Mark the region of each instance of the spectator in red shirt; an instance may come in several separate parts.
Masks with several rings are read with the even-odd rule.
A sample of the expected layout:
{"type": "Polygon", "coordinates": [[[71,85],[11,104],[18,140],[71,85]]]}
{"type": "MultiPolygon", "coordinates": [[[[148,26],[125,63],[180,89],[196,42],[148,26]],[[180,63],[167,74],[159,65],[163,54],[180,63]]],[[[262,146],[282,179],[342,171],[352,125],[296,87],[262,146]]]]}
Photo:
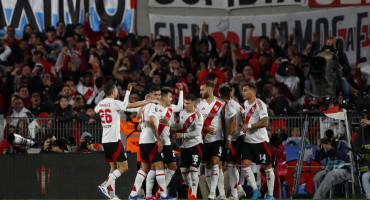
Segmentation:
{"type": "Polygon", "coordinates": [[[7,28],[7,37],[5,41],[6,44],[10,46],[18,46],[19,42],[15,37],[15,27],[13,25],[9,25],[7,28]]]}
{"type": "Polygon", "coordinates": [[[96,44],[97,40],[101,38],[102,37],[104,38],[108,36],[114,36],[116,35],[112,32],[108,30],[108,23],[106,20],[102,19],[100,20],[99,27],[99,31],[96,32],[91,29],[90,23],[89,18],[90,20],[90,13],[87,12],[85,15],[84,28],[85,33],[88,38],[89,38],[90,42],[90,44],[96,44]]]}

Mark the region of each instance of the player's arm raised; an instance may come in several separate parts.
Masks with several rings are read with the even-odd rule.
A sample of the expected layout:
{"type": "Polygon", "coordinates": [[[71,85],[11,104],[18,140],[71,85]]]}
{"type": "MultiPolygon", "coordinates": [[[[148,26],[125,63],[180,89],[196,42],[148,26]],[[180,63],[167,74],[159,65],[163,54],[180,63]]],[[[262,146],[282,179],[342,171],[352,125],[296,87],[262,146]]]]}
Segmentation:
{"type": "Polygon", "coordinates": [[[183,108],[183,98],[184,100],[183,93],[183,85],[180,83],[176,83],[176,85],[179,89],[180,93],[179,91],[179,97],[178,104],[175,106],[173,111],[176,112],[180,112],[183,108]]]}

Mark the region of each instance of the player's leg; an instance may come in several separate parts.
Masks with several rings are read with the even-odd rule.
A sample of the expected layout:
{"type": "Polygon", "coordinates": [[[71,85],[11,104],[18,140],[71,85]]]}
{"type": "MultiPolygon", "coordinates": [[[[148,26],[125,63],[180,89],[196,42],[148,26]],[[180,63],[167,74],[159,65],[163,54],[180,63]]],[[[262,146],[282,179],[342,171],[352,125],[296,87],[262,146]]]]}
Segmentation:
{"type": "Polygon", "coordinates": [[[126,172],[128,169],[127,160],[127,156],[125,150],[122,149],[122,144],[120,140],[117,142],[109,143],[105,143],[103,144],[105,153],[106,160],[110,163],[111,168],[111,172],[107,180],[100,185],[98,186],[98,190],[105,196],[109,198],[110,198],[108,187],[109,186],[119,177],[120,177],[122,173],[126,172]],[[116,162],[122,162],[121,165],[116,165],[115,161],[116,162]]]}
{"type": "Polygon", "coordinates": [[[156,161],[158,162],[154,162],[154,164],[156,171],[156,178],[159,188],[159,192],[161,196],[161,198],[167,197],[167,191],[165,178],[164,165],[162,161],[156,161]]]}
{"type": "Polygon", "coordinates": [[[225,162],[224,161],[220,159],[219,164],[219,176],[218,180],[217,187],[219,191],[219,194],[218,199],[226,199],[226,195],[224,183],[224,170],[223,170],[225,162]]]}
{"type": "Polygon", "coordinates": [[[194,147],[192,147],[192,151],[190,169],[190,175],[192,184],[191,185],[191,192],[192,194],[190,199],[195,200],[197,195],[197,191],[199,182],[199,168],[202,156],[202,144],[199,144],[194,147]]]}
{"type": "Polygon", "coordinates": [[[167,169],[165,172],[165,176],[166,184],[167,187],[170,182],[177,169],[176,158],[174,150],[172,146],[171,145],[168,145],[164,146],[163,150],[164,160],[163,158],[165,165],[166,163],[167,169]]]}
{"type": "Polygon", "coordinates": [[[251,164],[254,159],[254,150],[253,152],[254,145],[250,143],[246,143],[246,141],[243,146],[242,153],[242,163],[241,161],[243,171],[246,178],[253,190],[252,200],[256,200],[257,198],[261,196],[260,191],[258,190],[254,174],[251,168],[251,164]]]}
{"type": "Polygon", "coordinates": [[[138,170],[135,180],[134,185],[128,199],[140,199],[142,198],[138,196],[138,192],[139,192],[150,168],[150,162],[148,148],[150,148],[150,145],[148,144],[140,144],[140,152],[141,162],[141,166],[140,170],[138,170]]]}
{"type": "Polygon", "coordinates": [[[180,166],[181,174],[183,178],[185,184],[188,185],[188,199],[190,199],[191,195],[189,197],[189,193],[191,193],[192,180],[190,174],[190,170],[191,156],[189,153],[190,153],[189,148],[183,148],[181,152],[180,161],[180,166]],[[190,157],[188,156],[190,155],[190,157]]]}
{"type": "Polygon", "coordinates": [[[272,161],[270,148],[268,143],[266,142],[262,142],[264,143],[259,143],[257,148],[259,152],[258,155],[257,160],[258,158],[257,163],[262,163],[266,174],[266,178],[267,188],[268,190],[267,195],[265,199],[270,200],[274,199],[273,193],[274,189],[275,177],[274,170],[272,167],[272,161]]]}
{"type": "Polygon", "coordinates": [[[203,161],[205,165],[205,170],[206,182],[209,189],[210,191],[211,186],[212,168],[211,158],[210,153],[210,147],[211,149],[210,143],[204,143],[203,154],[203,161]]]}
{"type": "Polygon", "coordinates": [[[219,141],[215,141],[217,142],[213,142],[211,147],[211,160],[212,170],[211,183],[210,194],[208,198],[211,199],[215,198],[216,193],[216,189],[218,185],[219,176],[220,172],[219,161],[220,163],[220,158],[222,154],[222,148],[219,143],[219,141]]]}
{"type": "MultiPolygon", "coordinates": [[[[115,196],[115,179],[108,187],[109,194],[112,200],[115,196]]],[[[117,169],[117,164],[118,163],[114,162],[113,163],[111,166],[110,172],[108,177],[110,176],[113,171],[117,169]]]]}
{"type": "Polygon", "coordinates": [[[155,164],[151,164],[151,167],[149,172],[147,176],[146,183],[146,198],[152,198],[153,194],[152,193],[155,180],[156,176],[156,169],[154,165],[155,164]]]}

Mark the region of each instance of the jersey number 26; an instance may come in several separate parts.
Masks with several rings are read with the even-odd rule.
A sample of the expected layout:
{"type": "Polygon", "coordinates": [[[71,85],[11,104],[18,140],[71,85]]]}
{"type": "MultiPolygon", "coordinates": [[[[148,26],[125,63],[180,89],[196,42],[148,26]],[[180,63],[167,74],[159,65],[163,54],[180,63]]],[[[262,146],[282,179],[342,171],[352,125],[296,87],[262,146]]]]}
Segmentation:
{"type": "Polygon", "coordinates": [[[111,110],[109,109],[105,109],[107,110],[99,110],[99,112],[102,124],[109,123],[113,122],[112,121],[111,110]]]}

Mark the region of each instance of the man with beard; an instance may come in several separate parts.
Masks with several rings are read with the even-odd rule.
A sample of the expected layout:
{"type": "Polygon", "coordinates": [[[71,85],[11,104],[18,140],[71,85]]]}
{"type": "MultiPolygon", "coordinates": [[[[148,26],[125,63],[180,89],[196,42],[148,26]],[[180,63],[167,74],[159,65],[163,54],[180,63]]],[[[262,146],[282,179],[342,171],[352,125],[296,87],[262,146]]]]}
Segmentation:
{"type": "MultiPolygon", "coordinates": [[[[205,81],[201,83],[200,92],[202,99],[196,106],[196,109],[202,114],[204,119],[204,123],[202,132],[204,143],[203,161],[205,162],[206,168],[206,178],[208,186],[210,189],[210,193],[207,199],[212,199],[212,200],[216,198],[216,188],[219,184],[223,186],[224,178],[222,169],[219,167],[221,155],[223,150],[221,145],[223,132],[222,121],[222,112],[224,105],[224,101],[214,96],[213,93],[215,88],[215,84],[210,81],[205,81]]],[[[226,198],[225,193],[224,187],[219,187],[220,197],[226,198]]]]}
{"type": "Polygon", "coordinates": [[[242,150],[242,163],[243,171],[245,175],[253,190],[253,195],[251,199],[255,200],[262,195],[261,194],[257,187],[255,179],[254,174],[251,168],[251,163],[254,162],[258,164],[263,164],[264,169],[266,174],[268,193],[264,200],[274,200],[273,192],[275,177],[272,166],[271,151],[269,145],[269,140],[267,132],[266,127],[268,127],[268,117],[267,108],[263,101],[256,98],[257,88],[254,83],[247,83],[243,88],[243,96],[245,101],[244,105],[245,109],[245,123],[242,128],[242,130],[245,134],[245,138],[242,150]]]}

